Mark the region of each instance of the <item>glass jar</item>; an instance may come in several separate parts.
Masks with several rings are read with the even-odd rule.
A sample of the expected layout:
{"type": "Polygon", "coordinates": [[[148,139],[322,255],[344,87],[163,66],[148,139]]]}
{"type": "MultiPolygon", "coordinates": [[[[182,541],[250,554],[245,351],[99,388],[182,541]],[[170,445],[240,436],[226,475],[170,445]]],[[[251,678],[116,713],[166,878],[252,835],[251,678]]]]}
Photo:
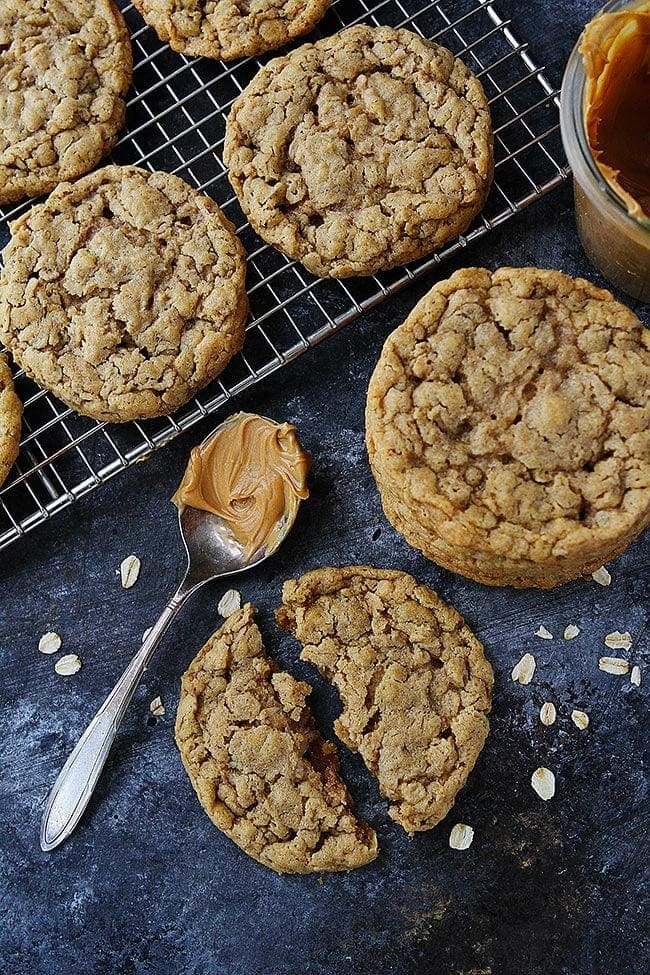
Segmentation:
{"type": "MultiPolygon", "coordinates": [[[[567,64],[561,91],[561,130],[565,151],[573,173],[577,230],[588,258],[611,283],[633,297],[646,301],[650,301],[650,219],[632,216],[623,202],[606,182],[595,164],[586,134],[584,107],[586,80],[582,55],[579,49],[580,41],[574,48],[567,64]]],[[[611,13],[635,6],[631,0],[610,0],[599,13],[611,13]]]]}

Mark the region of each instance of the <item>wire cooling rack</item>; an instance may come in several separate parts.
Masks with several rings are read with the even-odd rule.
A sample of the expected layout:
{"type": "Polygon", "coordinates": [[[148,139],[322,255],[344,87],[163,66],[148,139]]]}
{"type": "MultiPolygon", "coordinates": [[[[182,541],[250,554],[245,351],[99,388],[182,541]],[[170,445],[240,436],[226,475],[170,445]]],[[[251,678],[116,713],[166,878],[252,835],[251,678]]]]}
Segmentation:
{"type": "MultiPolygon", "coordinates": [[[[261,62],[252,58],[227,67],[218,61],[185,59],[160,42],[126,0],[118,0],[130,29],[134,53],[134,77],[127,110],[127,124],[111,160],[174,172],[213,197],[237,227],[249,256],[248,283],[251,311],[245,347],[216,381],[171,418],[109,426],[77,415],[18,371],[15,375],[16,389],[25,406],[22,443],[18,462],[0,492],[0,549],[221,407],[227,400],[284,365],[373,306],[498,225],[559,184],[569,174],[559,138],[558,95],[491,0],[335,0],[316,33],[319,37],[358,22],[405,26],[452,49],[480,78],[490,101],[495,133],[496,175],[485,210],[463,237],[434,255],[409,266],[369,278],[322,281],[262,242],[246,223],[231,189],[221,160],[225,123],[232,102],[255,74],[261,62]]],[[[8,240],[8,223],[30,204],[0,210],[0,247],[8,240]]]]}

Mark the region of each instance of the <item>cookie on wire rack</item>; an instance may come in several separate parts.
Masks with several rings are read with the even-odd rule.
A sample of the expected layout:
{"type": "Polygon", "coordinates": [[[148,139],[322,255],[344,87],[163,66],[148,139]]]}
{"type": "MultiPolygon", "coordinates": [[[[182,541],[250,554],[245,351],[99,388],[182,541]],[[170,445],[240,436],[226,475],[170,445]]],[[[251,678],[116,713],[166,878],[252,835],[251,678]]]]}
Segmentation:
{"type": "Polygon", "coordinates": [[[208,3],[198,3],[194,0],[133,0],[135,7],[161,40],[169,43],[173,50],[191,56],[201,56],[227,61],[259,54],[276,49],[309,32],[323,17],[332,0],[247,0],[243,3],[232,0],[212,0],[208,3]]]}
{"type": "Polygon", "coordinates": [[[22,413],[22,404],[15,392],[11,371],[4,355],[0,352],[0,486],[5,481],[14,462],[18,456],[22,413]]]}
{"type": "Polygon", "coordinates": [[[408,541],[441,566],[488,585],[549,588],[592,572],[623,551],[650,522],[650,334],[634,313],[601,288],[559,272],[534,268],[467,268],[436,284],[387,340],[369,384],[366,412],[366,439],[370,461],[387,518],[408,541]]]}
{"type": "Polygon", "coordinates": [[[45,3],[41,0],[4,0],[0,5],[0,204],[48,192],[60,182],[73,179],[87,172],[114,147],[125,119],[125,97],[131,82],[132,56],[129,36],[121,13],[111,0],[61,0],[45,3]]]}
{"type": "Polygon", "coordinates": [[[266,64],[234,103],[227,124],[223,155],[234,190],[251,225],[263,239],[322,278],[367,275],[426,256],[463,232],[484,206],[493,175],[493,138],[488,102],[480,82],[452,52],[405,29],[359,25],[301,47],[266,64]]]}
{"type": "Polygon", "coordinates": [[[29,376],[79,413],[101,420],[120,422],[171,414],[216,377],[243,344],[248,305],[245,283],[245,252],[231,225],[215,202],[175,176],[131,166],[107,166],[72,183],[60,184],[45,202],[32,208],[11,225],[12,236],[5,250],[0,295],[0,337],[29,376]]]}

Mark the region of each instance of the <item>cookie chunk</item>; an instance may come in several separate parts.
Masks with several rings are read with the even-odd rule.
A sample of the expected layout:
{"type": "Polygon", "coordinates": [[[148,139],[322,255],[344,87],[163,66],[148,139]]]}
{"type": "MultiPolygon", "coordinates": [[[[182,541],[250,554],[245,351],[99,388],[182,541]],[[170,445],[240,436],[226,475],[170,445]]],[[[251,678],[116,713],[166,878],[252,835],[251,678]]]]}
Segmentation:
{"type": "Polygon", "coordinates": [[[342,277],[369,274],[422,257],[462,233],[484,205],[493,174],[492,135],[489,108],[481,84],[464,65],[447,50],[402,28],[356,26],[277,58],[261,69],[233,106],[227,124],[223,158],[230,168],[230,181],[253,228],[264,239],[320,276],[342,277]]]}
{"type": "Polygon", "coordinates": [[[11,371],[4,356],[0,353],[0,486],[4,482],[12,466],[18,455],[21,428],[22,406],[21,401],[15,393],[11,371]]]}
{"type": "Polygon", "coordinates": [[[248,604],[233,614],[202,648],[184,675],[176,723],[176,740],[187,772],[201,804],[213,823],[249,855],[280,873],[309,873],[319,871],[342,871],[365,865],[377,856],[377,840],[373,830],[353,816],[350,797],[338,774],[339,764],[335,747],[318,735],[306,699],[312,688],[279,670],[264,651],[260,632],[254,622],[254,609],[248,604]]]}
{"type": "Polygon", "coordinates": [[[492,669],[480,644],[458,613],[427,588],[403,572],[360,566],[315,570],[283,586],[283,604],[276,613],[278,622],[303,644],[301,658],[312,662],[339,691],[344,710],[335,723],[336,733],[349,748],[360,753],[390,804],[389,815],[410,833],[432,828],[447,815],[476,762],[487,735],[493,683],[492,669]]]}
{"type": "Polygon", "coordinates": [[[83,415],[117,422],[172,413],[217,376],[242,345],[248,305],[245,288],[245,254],[232,226],[215,203],[176,177],[163,172],[151,173],[136,167],[107,166],[71,184],[61,184],[48,199],[11,224],[12,237],[4,253],[5,266],[0,297],[0,336],[29,376],[83,415]]]}
{"type": "Polygon", "coordinates": [[[243,3],[230,0],[211,0],[207,3],[194,0],[133,0],[134,5],[161,40],[169,43],[173,50],[187,55],[208,57],[228,61],[273,50],[310,31],[324,15],[331,0],[247,0],[243,3]]]}
{"type": "Polygon", "coordinates": [[[435,285],[385,344],[369,386],[366,414],[367,448],[386,516],[408,541],[440,565],[486,584],[548,588],[593,571],[623,551],[650,521],[650,334],[631,311],[591,283],[550,270],[502,268],[494,271],[470,267],[435,285]]]}
{"type": "Polygon", "coordinates": [[[87,172],[114,147],[125,118],[125,97],[131,82],[132,60],[130,40],[122,15],[111,0],[59,0],[45,3],[41,0],[4,0],[0,6],[0,204],[51,191],[59,182],[73,179],[87,172]]]}

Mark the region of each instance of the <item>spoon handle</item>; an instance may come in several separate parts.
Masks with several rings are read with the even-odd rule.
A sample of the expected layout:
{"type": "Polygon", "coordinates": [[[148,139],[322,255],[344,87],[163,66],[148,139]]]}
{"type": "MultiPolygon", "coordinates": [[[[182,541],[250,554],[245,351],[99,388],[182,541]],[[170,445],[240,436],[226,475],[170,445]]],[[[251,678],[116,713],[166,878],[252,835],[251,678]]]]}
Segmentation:
{"type": "Polygon", "coordinates": [[[184,581],[167,605],[140,648],[86,729],[60,772],[48,797],[41,824],[40,843],[42,851],[51,851],[71,835],[88,804],[105,763],[122,719],[145,670],[163,636],[187,598],[195,589],[187,588],[184,581]]]}

